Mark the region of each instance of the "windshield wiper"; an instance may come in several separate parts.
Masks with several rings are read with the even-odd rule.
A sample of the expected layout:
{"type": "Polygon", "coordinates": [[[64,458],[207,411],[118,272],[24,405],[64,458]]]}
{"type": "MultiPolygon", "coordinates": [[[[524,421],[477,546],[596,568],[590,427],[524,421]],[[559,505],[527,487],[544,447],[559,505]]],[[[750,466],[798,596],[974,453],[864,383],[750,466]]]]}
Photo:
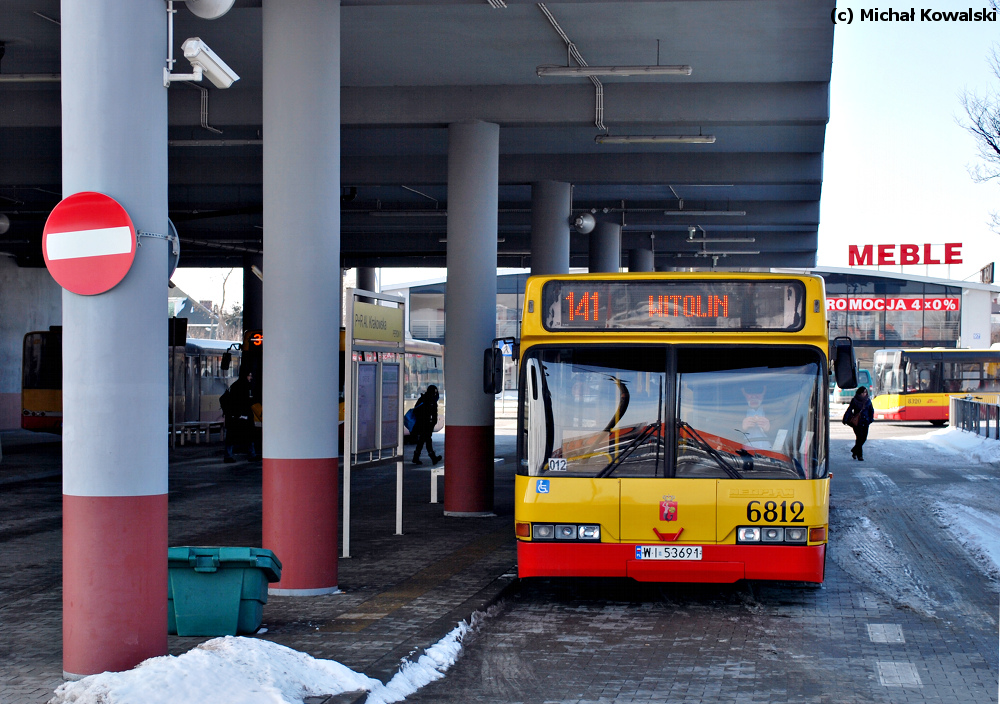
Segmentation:
{"type": "Polygon", "coordinates": [[[736,469],[731,466],[690,424],[685,421],[678,419],[676,422],[679,429],[686,428],[702,449],[706,451],[713,459],[731,478],[740,479],[744,478],[742,474],[736,469]]]}
{"type": "Polygon", "coordinates": [[[661,424],[659,421],[645,427],[642,431],[625,446],[615,459],[614,459],[600,472],[595,476],[598,478],[608,477],[612,472],[654,432],[660,428],[661,424]]]}

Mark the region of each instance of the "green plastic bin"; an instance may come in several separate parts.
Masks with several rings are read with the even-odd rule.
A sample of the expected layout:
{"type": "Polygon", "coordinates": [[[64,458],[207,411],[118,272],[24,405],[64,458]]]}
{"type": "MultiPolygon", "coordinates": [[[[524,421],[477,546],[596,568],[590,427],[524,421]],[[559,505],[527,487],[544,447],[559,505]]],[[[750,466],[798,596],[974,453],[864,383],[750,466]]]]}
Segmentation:
{"type": "Polygon", "coordinates": [[[168,633],[183,636],[220,636],[256,632],[262,623],[263,605],[267,602],[268,583],[281,580],[281,563],[272,551],[261,548],[239,547],[184,547],[168,547],[168,633]]]}

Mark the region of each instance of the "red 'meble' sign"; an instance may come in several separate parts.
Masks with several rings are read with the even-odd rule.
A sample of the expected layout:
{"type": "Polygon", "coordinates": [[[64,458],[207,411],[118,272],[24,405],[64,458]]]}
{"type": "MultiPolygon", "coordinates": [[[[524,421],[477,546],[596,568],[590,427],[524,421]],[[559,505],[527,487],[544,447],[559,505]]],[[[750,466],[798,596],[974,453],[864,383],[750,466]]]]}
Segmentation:
{"type": "Polygon", "coordinates": [[[959,264],[963,263],[961,256],[962,243],[947,243],[943,245],[944,251],[943,260],[934,257],[932,251],[932,244],[926,243],[921,246],[916,244],[890,244],[868,245],[849,245],[848,257],[850,266],[859,266],[959,264]]]}
{"type": "Polygon", "coordinates": [[[43,229],[42,248],[46,266],[53,277],[64,289],[82,295],[93,295],[106,292],[121,282],[130,269],[136,255],[136,232],[129,215],[119,203],[109,196],[94,192],[80,192],[67,197],[58,203],[50,214],[43,229]]]}

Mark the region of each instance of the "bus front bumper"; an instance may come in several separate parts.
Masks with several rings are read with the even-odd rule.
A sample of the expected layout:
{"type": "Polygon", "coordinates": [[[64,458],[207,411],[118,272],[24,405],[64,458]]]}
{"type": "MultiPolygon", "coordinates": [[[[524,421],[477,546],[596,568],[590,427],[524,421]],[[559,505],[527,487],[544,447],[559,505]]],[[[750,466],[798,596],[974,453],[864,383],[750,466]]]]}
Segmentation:
{"type": "Polygon", "coordinates": [[[732,583],[742,579],[797,581],[820,583],[824,580],[825,544],[805,546],[765,545],[703,545],[701,560],[636,560],[636,543],[559,543],[518,541],[518,577],[629,577],[642,582],[732,583]]]}

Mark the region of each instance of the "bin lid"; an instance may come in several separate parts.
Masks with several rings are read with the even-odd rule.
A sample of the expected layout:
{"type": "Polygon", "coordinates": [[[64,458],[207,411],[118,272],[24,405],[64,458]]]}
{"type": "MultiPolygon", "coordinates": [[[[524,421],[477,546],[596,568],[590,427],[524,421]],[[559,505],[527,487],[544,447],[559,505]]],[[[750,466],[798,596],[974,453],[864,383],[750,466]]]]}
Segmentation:
{"type": "Polygon", "coordinates": [[[260,568],[269,582],[278,582],[281,576],[281,562],[272,551],[263,548],[247,547],[178,546],[168,548],[168,567],[174,569],[189,567],[198,572],[213,572],[220,568],[260,568]]]}

